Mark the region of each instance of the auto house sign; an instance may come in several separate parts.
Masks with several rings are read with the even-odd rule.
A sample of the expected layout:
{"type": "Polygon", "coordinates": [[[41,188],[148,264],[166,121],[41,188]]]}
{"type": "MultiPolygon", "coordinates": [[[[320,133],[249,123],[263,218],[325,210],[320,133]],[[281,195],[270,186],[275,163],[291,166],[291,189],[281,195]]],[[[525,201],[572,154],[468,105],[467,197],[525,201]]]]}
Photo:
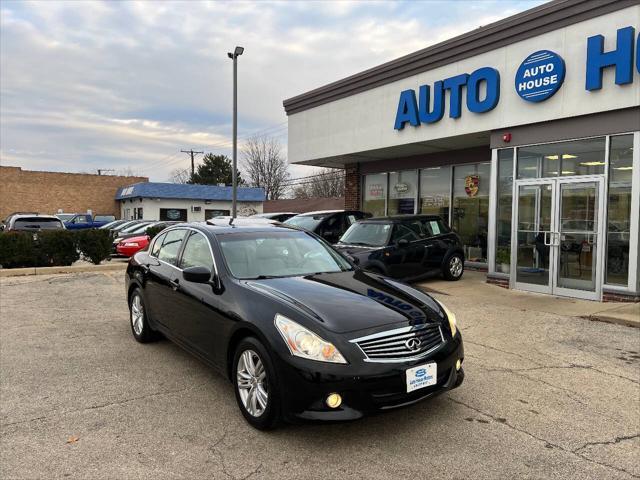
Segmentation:
{"type": "MultiPolygon", "coordinates": [[[[430,84],[422,85],[415,89],[404,90],[400,94],[394,125],[394,130],[401,130],[408,124],[416,128],[423,124],[432,124],[441,121],[447,112],[449,118],[455,120],[464,115],[463,104],[470,113],[481,114],[493,110],[499,103],[501,96],[501,74],[496,68],[485,66],[471,71],[440,79],[430,84]]],[[[606,48],[604,35],[594,35],[586,39],[586,67],[582,65],[573,65],[574,78],[583,70],[585,82],[584,89],[589,92],[603,89],[603,72],[609,68],[615,70],[615,85],[624,85],[634,83],[634,70],[640,73],[640,37],[632,26],[617,29],[615,36],[615,48],[606,48]]],[[[552,97],[562,86],[565,79],[566,68],[564,59],[557,53],[545,48],[528,54],[521,62],[512,80],[516,92],[521,99],[530,103],[540,103],[552,97]]]]}

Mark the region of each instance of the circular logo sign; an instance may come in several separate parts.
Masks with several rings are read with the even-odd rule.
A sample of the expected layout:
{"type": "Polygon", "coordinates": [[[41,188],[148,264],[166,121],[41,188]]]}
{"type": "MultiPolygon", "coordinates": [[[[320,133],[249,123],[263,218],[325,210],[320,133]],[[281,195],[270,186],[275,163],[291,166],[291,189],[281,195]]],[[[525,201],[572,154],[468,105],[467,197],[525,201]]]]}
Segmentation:
{"type": "Polygon", "coordinates": [[[543,50],[532,53],[524,60],[516,72],[515,81],[515,89],[519,96],[525,100],[531,102],[540,102],[546,100],[556,93],[564,81],[565,73],[565,66],[564,61],[560,56],[553,52],[548,50],[543,50]]]}

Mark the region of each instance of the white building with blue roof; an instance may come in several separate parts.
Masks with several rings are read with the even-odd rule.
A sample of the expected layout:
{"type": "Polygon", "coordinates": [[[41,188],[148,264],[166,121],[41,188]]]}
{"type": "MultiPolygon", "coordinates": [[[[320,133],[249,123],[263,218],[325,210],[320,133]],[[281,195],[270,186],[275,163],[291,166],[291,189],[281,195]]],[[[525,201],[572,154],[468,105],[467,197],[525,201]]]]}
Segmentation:
{"type": "MultiPolygon", "coordinates": [[[[230,215],[232,200],[232,187],[228,186],[144,182],[123,187],[118,190],[115,199],[120,205],[121,219],[128,219],[198,221],[203,221],[221,215],[230,215]]],[[[247,216],[263,212],[263,203],[265,199],[265,193],[263,188],[248,187],[237,187],[237,210],[239,216],[247,216]]]]}

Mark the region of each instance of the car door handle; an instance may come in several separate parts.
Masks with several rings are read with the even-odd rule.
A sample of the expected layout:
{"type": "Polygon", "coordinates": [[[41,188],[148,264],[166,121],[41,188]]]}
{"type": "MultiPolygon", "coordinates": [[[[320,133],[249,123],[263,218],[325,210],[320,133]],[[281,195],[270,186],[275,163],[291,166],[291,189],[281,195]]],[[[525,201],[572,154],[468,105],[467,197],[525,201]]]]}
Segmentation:
{"type": "Polygon", "coordinates": [[[179,288],[179,279],[174,279],[176,280],[169,280],[169,283],[172,289],[175,291],[179,288]]]}
{"type": "Polygon", "coordinates": [[[142,270],[145,274],[149,273],[150,269],[150,266],[147,264],[142,264],[140,266],[142,270]]]}

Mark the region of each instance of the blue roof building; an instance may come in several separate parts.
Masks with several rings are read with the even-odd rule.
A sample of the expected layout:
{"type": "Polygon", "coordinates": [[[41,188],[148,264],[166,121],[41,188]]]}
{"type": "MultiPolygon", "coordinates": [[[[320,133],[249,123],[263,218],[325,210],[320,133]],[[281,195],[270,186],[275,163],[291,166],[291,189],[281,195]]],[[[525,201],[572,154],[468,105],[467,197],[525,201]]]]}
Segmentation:
{"type": "MultiPolygon", "coordinates": [[[[232,187],[226,186],[165,183],[155,182],[142,182],[119,188],[114,199],[120,204],[122,219],[164,220],[201,221],[221,215],[229,215],[231,210],[232,196],[232,187]]],[[[237,208],[239,216],[246,216],[262,212],[262,205],[265,200],[265,193],[263,188],[248,187],[237,187],[237,208]]]]}

